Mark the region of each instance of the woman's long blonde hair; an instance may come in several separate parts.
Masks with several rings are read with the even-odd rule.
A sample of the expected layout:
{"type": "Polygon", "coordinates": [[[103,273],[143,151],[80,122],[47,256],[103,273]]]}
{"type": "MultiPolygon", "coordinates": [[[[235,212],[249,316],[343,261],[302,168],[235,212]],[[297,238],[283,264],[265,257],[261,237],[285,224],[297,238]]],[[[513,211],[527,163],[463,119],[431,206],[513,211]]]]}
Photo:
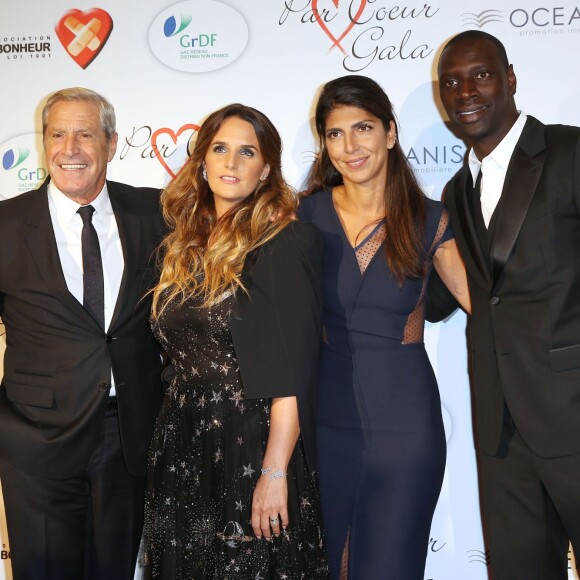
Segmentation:
{"type": "Polygon", "coordinates": [[[269,119],[256,109],[239,104],[231,104],[213,113],[206,119],[198,133],[194,149],[189,159],[161,195],[163,214],[170,231],[159,248],[160,280],[153,289],[152,316],[157,319],[170,303],[177,299],[181,303],[194,296],[201,296],[203,306],[210,306],[218,302],[224,293],[244,287],[241,278],[244,263],[249,253],[271,239],[292,221],[296,207],[296,195],[283,179],[281,167],[282,144],[279,134],[269,119]],[[267,177],[259,183],[254,192],[217,219],[212,192],[202,174],[204,161],[211,143],[224,121],[232,116],[250,123],[254,128],[262,157],[270,169],[267,177]]]}

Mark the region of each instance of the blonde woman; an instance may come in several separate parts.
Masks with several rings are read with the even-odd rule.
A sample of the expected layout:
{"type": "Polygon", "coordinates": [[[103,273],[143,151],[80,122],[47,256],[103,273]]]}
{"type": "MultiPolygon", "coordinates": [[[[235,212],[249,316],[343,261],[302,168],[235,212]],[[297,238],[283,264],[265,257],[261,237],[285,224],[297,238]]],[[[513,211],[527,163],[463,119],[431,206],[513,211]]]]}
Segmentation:
{"type": "Polygon", "coordinates": [[[150,577],[173,579],[327,578],[321,527],[313,438],[313,403],[321,319],[320,293],[321,241],[315,227],[293,221],[295,198],[281,176],[281,139],[271,122],[257,110],[236,103],[211,114],[200,129],[191,158],[162,195],[163,212],[171,231],[162,244],[163,257],[160,280],[153,293],[152,327],[174,363],[175,375],[162,404],[151,448],[145,529],[146,561],[150,577]]]}

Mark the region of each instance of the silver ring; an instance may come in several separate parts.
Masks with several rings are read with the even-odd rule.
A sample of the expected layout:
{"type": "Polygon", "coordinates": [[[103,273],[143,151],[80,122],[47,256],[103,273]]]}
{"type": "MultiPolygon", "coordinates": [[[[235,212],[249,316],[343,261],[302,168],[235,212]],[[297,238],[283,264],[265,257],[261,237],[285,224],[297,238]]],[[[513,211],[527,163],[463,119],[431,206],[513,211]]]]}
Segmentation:
{"type": "Polygon", "coordinates": [[[272,526],[277,525],[279,521],[279,519],[277,518],[270,518],[270,522],[272,526]]]}

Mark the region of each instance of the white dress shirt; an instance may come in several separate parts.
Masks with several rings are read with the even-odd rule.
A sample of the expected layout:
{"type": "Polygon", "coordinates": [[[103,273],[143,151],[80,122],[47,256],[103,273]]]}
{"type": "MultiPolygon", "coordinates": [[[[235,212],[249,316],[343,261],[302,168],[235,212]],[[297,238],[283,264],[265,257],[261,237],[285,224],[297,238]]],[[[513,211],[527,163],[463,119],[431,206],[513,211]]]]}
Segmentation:
{"type": "Polygon", "coordinates": [[[474,184],[481,170],[482,174],[480,186],[481,198],[481,207],[485,226],[488,227],[493,214],[501,196],[509,163],[522,132],[527,118],[521,111],[518,118],[510,130],[502,140],[488,156],[484,157],[481,161],[477,158],[473,149],[470,150],[468,158],[469,166],[474,184]]]}
{"type": "MultiPolygon", "coordinates": [[[[83,226],[81,217],[77,212],[80,206],[58,190],[51,181],[48,187],[49,209],[56,240],[60,261],[68,290],[83,305],[83,276],[81,235],[83,226]]],[[[98,196],[91,204],[95,210],[92,217],[92,221],[98,236],[103,266],[104,290],[104,310],[105,330],[109,327],[117,300],[124,269],[124,259],[116,220],[105,184],[98,196]]],[[[110,396],[115,394],[113,381],[110,396]]]]}

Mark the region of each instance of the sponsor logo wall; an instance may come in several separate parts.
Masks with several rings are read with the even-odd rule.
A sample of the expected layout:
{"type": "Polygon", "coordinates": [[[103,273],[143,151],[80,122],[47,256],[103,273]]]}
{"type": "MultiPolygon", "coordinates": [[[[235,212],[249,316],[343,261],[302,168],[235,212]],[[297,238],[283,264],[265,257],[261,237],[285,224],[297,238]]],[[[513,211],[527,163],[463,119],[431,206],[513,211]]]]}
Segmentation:
{"type": "MultiPolygon", "coordinates": [[[[580,81],[574,73],[580,38],[580,4],[570,0],[555,2],[511,0],[493,4],[477,1],[462,3],[451,0],[389,2],[385,0],[193,0],[63,1],[21,0],[4,5],[0,22],[0,162],[0,200],[12,197],[37,186],[48,175],[43,157],[40,113],[45,99],[52,91],[69,86],[86,86],[109,97],[117,112],[119,146],[109,169],[109,178],[137,185],[164,187],[186,159],[188,141],[211,111],[231,102],[242,102],[262,110],[273,120],[284,140],[284,167],[287,180],[300,190],[314,156],[312,117],[316,93],[327,80],[346,74],[364,74],[377,80],[386,90],[395,105],[401,126],[400,139],[412,166],[429,196],[439,198],[446,182],[461,165],[467,148],[447,129],[435,84],[436,60],[444,42],[454,34],[470,28],[485,30],[503,40],[518,78],[517,106],[547,122],[579,124],[580,81]]],[[[480,522],[465,343],[465,317],[458,313],[442,324],[427,326],[426,341],[439,382],[448,443],[447,472],[431,531],[426,580],[486,580],[488,562],[480,522]]],[[[0,518],[0,580],[11,578],[8,536],[0,518]]]]}

